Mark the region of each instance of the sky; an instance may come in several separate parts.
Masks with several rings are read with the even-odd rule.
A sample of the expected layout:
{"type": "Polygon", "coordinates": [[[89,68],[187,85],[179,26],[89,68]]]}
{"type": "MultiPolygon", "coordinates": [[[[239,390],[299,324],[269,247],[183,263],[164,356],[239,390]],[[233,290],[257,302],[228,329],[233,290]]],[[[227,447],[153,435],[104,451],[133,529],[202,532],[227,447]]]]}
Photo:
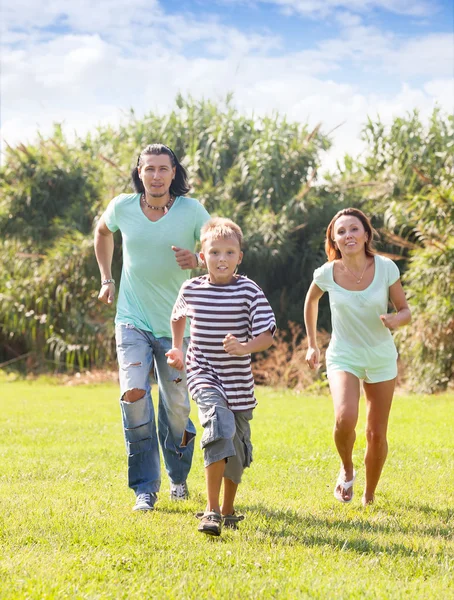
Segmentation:
{"type": "Polygon", "coordinates": [[[222,100],[231,92],[235,106],[247,116],[276,112],[314,128],[321,121],[323,133],[332,132],[333,148],[324,158],[323,168],[331,168],[347,152],[356,156],[363,149],[359,133],[367,118],[379,117],[387,124],[417,107],[424,118],[437,106],[450,113],[454,112],[454,15],[451,0],[78,0],[71,2],[64,0],[0,0],[0,138],[2,146],[34,141],[38,131],[45,136],[51,132],[54,123],[61,123],[68,136],[81,136],[101,125],[123,122],[132,108],[138,117],[153,110],[163,115],[174,107],[177,93],[190,94],[195,98],[222,100]]]}

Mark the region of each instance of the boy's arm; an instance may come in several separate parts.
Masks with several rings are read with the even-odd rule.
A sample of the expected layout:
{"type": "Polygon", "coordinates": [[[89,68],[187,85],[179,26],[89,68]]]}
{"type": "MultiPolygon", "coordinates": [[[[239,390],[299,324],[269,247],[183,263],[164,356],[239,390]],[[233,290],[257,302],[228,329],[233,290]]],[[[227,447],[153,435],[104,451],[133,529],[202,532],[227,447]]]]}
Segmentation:
{"type": "Polygon", "coordinates": [[[166,353],[167,359],[167,363],[172,367],[178,370],[184,370],[184,363],[183,342],[186,323],[186,317],[182,317],[177,320],[171,320],[172,338],[172,348],[166,353]]]}
{"type": "Polygon", "coordinates": [[[230,333],[227,334],[223,341],[224,350],[230,355],[239,356],[267,350],[273,343],[273,336],[270,330],[268,330],[258,335],[258,336],[247,342],[242,343],[234,336],[230,333]]]}

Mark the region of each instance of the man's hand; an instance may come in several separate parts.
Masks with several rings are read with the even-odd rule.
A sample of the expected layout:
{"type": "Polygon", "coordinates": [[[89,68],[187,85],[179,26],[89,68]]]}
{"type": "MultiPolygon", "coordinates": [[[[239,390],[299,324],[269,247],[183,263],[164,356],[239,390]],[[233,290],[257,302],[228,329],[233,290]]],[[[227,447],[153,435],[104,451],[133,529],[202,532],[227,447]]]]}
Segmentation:
{"type": "Polygon", "coordinates": [[[184,270],[193,269],[197,268],[197,259],[194,253],[189,250],[183,249],[175,246],[171,246],[171,247],[175,254],[175,258],[180,268],[184,270]]]}
{"type": "Polygon", "coordinates": [[[112,283],[102,285],[101,289],[98,296],[98,300],[105,304],[110,305],[113,303],[115,295],[115,285],[116,284],[112,283]]]}
{"type": "Polygon", "coordinates": [[[306,362],[310,369],[315,370],[319,369],[320,363],[320,352],[318,348],[319,347],[309,347],[306,354],[306,362]]]}
{"type": "Polygon", "coordinates": [[[238,339],[229,332],[223,340],[223,346],[225,351],[230,355],[236,356],[240,356],[244,355],[248,353],[245,349],[242,343],[238,341],[238,339]]]}
{"type": "Polygon", "coordinates": [[[182,371],[184,368],[184,356],[183,351],[179,349],[174,347],[169,350],[165,355],[167,358],[167,363],[172,367],[178,370],[182,371]]]}

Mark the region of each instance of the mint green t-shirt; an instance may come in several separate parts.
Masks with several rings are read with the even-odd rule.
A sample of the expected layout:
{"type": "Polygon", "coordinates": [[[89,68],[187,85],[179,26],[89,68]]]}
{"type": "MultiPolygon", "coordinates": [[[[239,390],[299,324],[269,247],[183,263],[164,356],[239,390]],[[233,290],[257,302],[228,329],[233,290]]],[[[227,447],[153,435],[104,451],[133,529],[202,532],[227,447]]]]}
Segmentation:
{"type": "Polygon", "coordinates": [[[156,222],[150,221],[143,213],[140,204],[140,194],[120,194],[110,202],[104,214],[105,223],[110,231],[121,231],[123,243],[123,266],[117,303],[116,324],[131,324],[140,329],[150,331],[157,337],[171,337],[170,320],[172,310],[182,284],[190,275],[190,270],[181,270],[176,261],[171,245],[194,251],[196,242],[200,237],[200,229],[210,216],[203,206],[195,199],[182,196],[177,196],[171,210],[156,222]]]}
{"type": "Polygon", "coordinates": [[[328,292],[331,312],[332,334],[327,354],[331,360],[338,358],[346,358],[364,365],[388,362],[397,358],[397,352],[390,330],[384,326],[380,319],[380,315],[388,313],[389,295],[389,287],[395,283],[400,277],[399,269],[393,261],[380,255],[374,255],[375,271],[373,281],[364,291],[352,291],[344,289],[335,282],[333,276],[334,262],[328,262],[314,271],[314,282],[323,292],[328,292]]]}

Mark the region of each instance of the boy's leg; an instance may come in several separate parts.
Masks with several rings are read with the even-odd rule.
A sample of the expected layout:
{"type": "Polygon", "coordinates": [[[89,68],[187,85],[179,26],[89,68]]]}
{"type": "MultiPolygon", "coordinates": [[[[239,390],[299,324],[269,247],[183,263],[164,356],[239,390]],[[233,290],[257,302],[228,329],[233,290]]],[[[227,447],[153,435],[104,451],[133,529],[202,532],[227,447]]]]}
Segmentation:
{"type": "Polygon", "coordinates": [[[225,459],[212,463],[205,468],[205,473],[207,496],[207,506],[206,511],[211,512],[213,511],[219,514],[221,513],[220,502],[220,492],[225,466],[225,459]]]}
{"type": "Polygon", "coordinates": [[[120,400],[128,462],[128,485],[135,491],[136,495],[158,493],[160,486],[160,464],[154,411],[150,393],[149,374],[153,358],[151,348],[145,333],[135,327],[121,324],[116,327],[117,354],[119,365],[119,374],[121,395],[120,400]]]}
{"type": "MultiPolygon", "coordinates": [[[[159,389],[158,434],[166,469],[172,484],[184,484],[186,480],[191,467],[194,449],[195,426],[189,418],[190,408],[190,403],[187,389],[186,372],[174,369],[169,366],[165,354],[171,347],[171,340],[167,338],[152,339],[153,343],[155,372],[159,389]]],[[[186,352],[187,343],[186,339],[184,348],[186,352]]]]}
{"type": "Polygon", "coordinates": [[[234,503],[239,483],[241,482],[242,476],[245,468],[249,467],[252,461],[252,450],[250,422],[253,417],[253,410],[234,412],[235,420],[235,433],[234,440],[235,456],[230,458],[226,466],[224,473],[224,492],[221,510],[223,516],[230,515],[234,515],[235,511],[234,507],[234,503]]]}
{"type": "Polygon", "coordinates": [[[230,479],[224,477],[224,488],[223,501],[221,509],[221,513],[223,516],[228,515],[233,515],[235,511],[234,510],[234,503],[239,484],[235,483],[230,479]]]}
{"type": "Polygon", "coordinates": [[[201,519],[199,526],[199,531],[213,535],[219,535],[221,531],[221,514],[219,498],[221,486],[227,459],[235,454],[233,439],[235,435],[235,418],[226,401],[219,391],[213,388],[204,388],[196,393],[194,397],[198,406],[200,422],[204,430],[201,440],[201,447],[204,452],[204,460],[207,494],[207,508],[201,519]]]}

